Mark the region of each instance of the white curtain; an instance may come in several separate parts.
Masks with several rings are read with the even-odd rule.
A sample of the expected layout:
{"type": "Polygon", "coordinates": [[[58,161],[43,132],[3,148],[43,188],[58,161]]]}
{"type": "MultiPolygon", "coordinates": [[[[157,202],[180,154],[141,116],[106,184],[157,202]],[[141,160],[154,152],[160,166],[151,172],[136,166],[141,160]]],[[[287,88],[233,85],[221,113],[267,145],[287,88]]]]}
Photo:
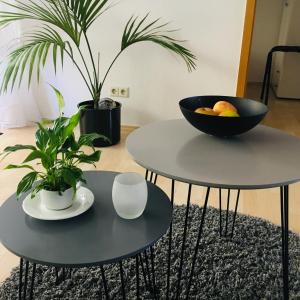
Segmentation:
{"type": "MultiPolygon", "coordinates": [[[[38,106],[34,98],[34,85],[29,90],[27,87],[26,76],[24,82],[19,90],[17,83],[12,93],[9,89],[6,94],[0,94],[0,129],[7,128],[21,127],[30,125],[34,122],[40,120],[40,114],[38,106]]],[[[0,31],[0,80],[2,84],[3,74],[5,69],[7,56],[12,49],[17,45],[20,45],[23,32],[23,28],[22,27],[24,23],[20,22],[11,24],[0,31]]],[[[7,10],[7,6],[0,4],[0,10],[7,10]]],[[[12,0],[8,2],[16,2],[12,0]]]]}

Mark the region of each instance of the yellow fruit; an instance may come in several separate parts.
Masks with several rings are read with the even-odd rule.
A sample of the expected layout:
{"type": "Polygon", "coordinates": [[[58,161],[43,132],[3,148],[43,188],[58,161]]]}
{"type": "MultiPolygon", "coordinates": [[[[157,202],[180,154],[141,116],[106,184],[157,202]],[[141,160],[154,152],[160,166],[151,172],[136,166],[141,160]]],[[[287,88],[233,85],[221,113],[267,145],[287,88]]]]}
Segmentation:
{"type": "Polygon", "coordinates": [[[218,114],[214,111],[213,110],[213,109],[206,107],[199,107],[201,108],[197,108],[195,111],[196,113],[208,115],[212,115],[216,116],[218,114]]]}
{"type": "Polygon", "coordinates": [[[217,116],[226,117],[239,117],[239,114],[235,111],[229,110],[227,110],[222,112],[217,116]]]}
{"type": "Polygon", "coordinates": [[[219,101],[214,105],[213,110],[218,114],[222,113],[220,112],[228,111],[232,111],[237,112],[237,109],[230,103],[226,101],[219,101]]]}

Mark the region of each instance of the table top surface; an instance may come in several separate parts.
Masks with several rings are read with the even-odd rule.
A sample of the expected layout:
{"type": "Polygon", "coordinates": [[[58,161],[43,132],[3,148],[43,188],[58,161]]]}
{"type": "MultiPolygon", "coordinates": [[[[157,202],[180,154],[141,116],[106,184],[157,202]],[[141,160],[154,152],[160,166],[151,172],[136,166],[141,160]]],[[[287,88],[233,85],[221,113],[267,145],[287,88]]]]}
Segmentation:
{"type": "Polygon", "coordinates": [[[119,261],[124,258],[131,257],[152,245],[168,230],[172,217],[172,208],[168,197],[161,189],[148,182],[148,201],[143,215],[133,220],[126,220],[119,217],[115,212],[112,201],[112,186],[115,176],[119,173],[90,171],[85,173],[88,188],[94,193],[95,199],[93,206],[84,214],[67,220],[47,221],[35,219],[25,214],[22,209],[22,199],[17,201],[15,195],[11,196],[0,208],[0,240],[6,248],[18,256],[37,263],[56,266],[82,266],[101,265],[119,261]]]}
{"type": "Polygon", "coordinates": [[[193,127],[184,119],[157,122],[147,125],[136,130],[129,135],[126,142],[127,149],[137,163],[146,168],[158,174],[180,181],[203,186],[237,189],[255,189],[276,187],[300,181],[300,139],[273,128],[260,125],[241,135],[229,138],[220,138],[208,135],[199,131],[193,127]]]}

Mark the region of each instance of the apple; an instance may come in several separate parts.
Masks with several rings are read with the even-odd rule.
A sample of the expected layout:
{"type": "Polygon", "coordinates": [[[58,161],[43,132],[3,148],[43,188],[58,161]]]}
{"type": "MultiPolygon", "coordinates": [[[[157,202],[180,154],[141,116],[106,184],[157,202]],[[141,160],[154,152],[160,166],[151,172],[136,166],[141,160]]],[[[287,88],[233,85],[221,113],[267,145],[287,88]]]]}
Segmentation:
{"type": "Polygon", "coordinates": [[[239,117],[239,115],[236,111],[230,110],[224,110],[226,111],[222,111],[218,116],[225,117],[239,117]]]}
{"type": "Polygon", "coordinates": [[[219,114],[224,111],[233,111],[237,113],[237,109],[230,103],[226,101],[219,101],[216,103],[215,104],[213,108],[213,111],[217,113],[218,114],[219,114]]]}
{"type": "Polygon", "coordinates": [[[196,109],[195,112],[200,114],[211,115],[216,116],[217,114],[212,108],[204,107],[200,107],[196,109]]]}

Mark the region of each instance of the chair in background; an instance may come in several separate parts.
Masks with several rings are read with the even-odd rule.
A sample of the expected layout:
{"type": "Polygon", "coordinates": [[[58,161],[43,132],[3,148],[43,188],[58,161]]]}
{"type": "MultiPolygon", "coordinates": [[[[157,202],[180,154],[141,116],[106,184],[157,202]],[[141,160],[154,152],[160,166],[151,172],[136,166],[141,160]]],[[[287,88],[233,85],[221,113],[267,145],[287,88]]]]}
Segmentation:
{"type": "Polygon", "coordinates": [[[268,105],[269,92],[272,63],[273,53],[276,52],[284,52],[286,53],[291,52],[296,53],[300,53],[300,46],[274,46],[269,52],[267,58],[264,75],[263,84],[260,98],[266,106],[267,105],[268,105]]]}

